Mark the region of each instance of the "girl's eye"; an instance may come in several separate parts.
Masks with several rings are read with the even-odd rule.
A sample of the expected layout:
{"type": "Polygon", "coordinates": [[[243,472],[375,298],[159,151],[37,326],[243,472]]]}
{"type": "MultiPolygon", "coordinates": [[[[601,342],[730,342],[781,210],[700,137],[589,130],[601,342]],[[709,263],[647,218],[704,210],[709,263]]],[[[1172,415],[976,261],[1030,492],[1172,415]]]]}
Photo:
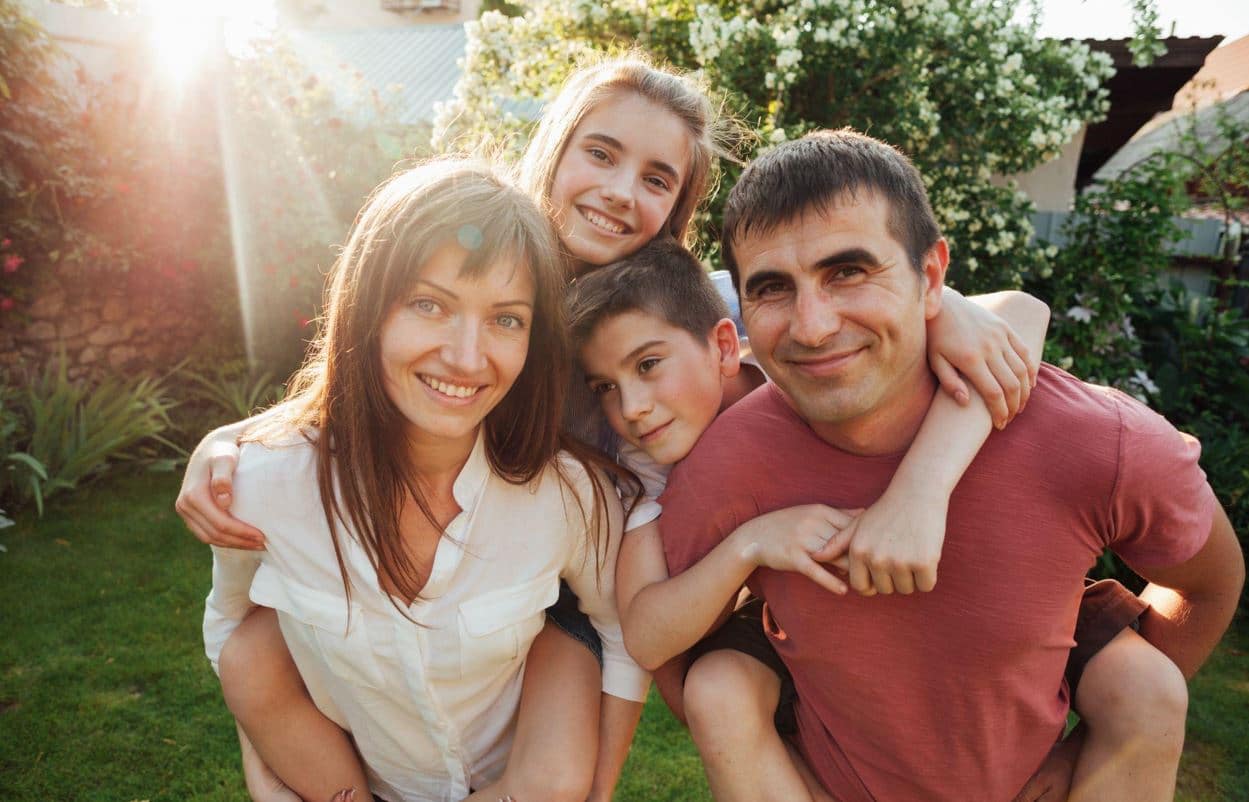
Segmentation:
{"type": "Polygon", "coordinates": [[[522,330],[525,326],[525,320],[518,315],[512,314],[502,314],[497,319],[498,325],[507,329],[522,330]]]}
{"type": "Polygon", "coordinates": [[[608,382],[600,382],[591,385],[590,390],[596,396],[602,396],[615,389],[615,384],[608,382]]]}
{"type": "Polygon", "coordinates": [[[588,153],[595,161],[610,162],[610,156],[606,150],[598,147],[591,147],[587,149],[588,153]]]}
{"type": "Polygon", "coordinates": [[[666,191],[670,189],[668,181],[661,177],[657,176],[648,176],[646,181],[658,189],[666,191]]]}
{"type": "Polygon", "coordinates": [[[650,357],[642,359],[638,364],[638,371],[643,374],[647,373],[660,363],[661,359],[657,357],[650,357]]]}

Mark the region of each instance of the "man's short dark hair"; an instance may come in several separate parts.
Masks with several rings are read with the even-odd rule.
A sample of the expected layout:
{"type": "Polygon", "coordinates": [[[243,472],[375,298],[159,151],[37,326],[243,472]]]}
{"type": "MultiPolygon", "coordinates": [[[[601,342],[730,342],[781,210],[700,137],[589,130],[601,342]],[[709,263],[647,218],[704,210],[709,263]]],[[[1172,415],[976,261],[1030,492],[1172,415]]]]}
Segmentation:
{"type": "Polygon", "coordinates": [[[739,268],[733,250],[734,242],[744,236],[766,234],[783,225],[797,220],[808,211],[825,212],[846,197],[852,197],[862,190],[878,192],[889,206],[888,231],[906,251],[914,269],[920,270],[926,253],[939,239],[940,233],[919,172],[904,154],[884,142],[846,128],[841,130],[813,132],[800,139],[779,145],[763,154],[746,168],[728,196],[723,216],[722,251],[725,264],[740,290],[739,268]]]}
{"type": "Polygon", "coordinates": [[[617,262],[597,269],[577,279],[567,291],[567,305],[574,348],[579,349],[590,339],[598,326],[606,320],[634,311],[650,314],[688,332],[700,342],[707,338],[719,320],[729,317],[729,311],[702,264],[686,249],[670,239],[659,239],[652,242],[635,253],[617,262]]]}

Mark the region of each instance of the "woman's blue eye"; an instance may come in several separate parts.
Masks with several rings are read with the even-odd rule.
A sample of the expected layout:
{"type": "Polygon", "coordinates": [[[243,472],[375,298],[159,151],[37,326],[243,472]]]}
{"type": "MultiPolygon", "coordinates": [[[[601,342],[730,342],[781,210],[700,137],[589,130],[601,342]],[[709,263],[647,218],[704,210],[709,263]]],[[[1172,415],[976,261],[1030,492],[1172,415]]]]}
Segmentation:
{"type": "Polygon", "coordinates": [[[421,312],[426,313],[434,313],[439,310],[439,306],[437,302],[428,298],[416,298],[411,302],[411,306],[421,312]]]}
{"type": "Polygon", "coordinates": [[[523,329],[525,325],[525,321],[520,316],[512,314],[505,314],[498,317],[498,323],[505,328],[512,329],[523,329]]]}

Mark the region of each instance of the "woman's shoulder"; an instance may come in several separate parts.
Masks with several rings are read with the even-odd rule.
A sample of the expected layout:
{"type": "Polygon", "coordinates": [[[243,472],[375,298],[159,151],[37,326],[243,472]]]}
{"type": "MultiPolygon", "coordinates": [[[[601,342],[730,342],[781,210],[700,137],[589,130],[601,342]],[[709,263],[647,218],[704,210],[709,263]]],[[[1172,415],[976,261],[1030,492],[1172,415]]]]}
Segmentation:
{"type": "Polygon", "coordinates": [[[316,433],[292,431],[263,439],[244,442],[240,448],[239,464],[235,476],[235,482],[244,486],[266,487],[275,485],[288,486],[307,477],[315,480],[316,460],[316,433]]]}

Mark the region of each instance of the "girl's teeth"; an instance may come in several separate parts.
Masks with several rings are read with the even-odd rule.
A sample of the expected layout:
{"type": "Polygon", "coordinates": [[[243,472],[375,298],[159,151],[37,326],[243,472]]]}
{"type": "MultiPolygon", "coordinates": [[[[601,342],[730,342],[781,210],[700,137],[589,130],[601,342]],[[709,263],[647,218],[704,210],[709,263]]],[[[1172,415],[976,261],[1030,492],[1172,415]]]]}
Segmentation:
{"type": "Polygon", "coordinates": [[[591,223],[610,232],[618,234],[624,233],[624,227],[613,223],[595,212],[589,210],[585,210],[584,214],[591,223]]]}

